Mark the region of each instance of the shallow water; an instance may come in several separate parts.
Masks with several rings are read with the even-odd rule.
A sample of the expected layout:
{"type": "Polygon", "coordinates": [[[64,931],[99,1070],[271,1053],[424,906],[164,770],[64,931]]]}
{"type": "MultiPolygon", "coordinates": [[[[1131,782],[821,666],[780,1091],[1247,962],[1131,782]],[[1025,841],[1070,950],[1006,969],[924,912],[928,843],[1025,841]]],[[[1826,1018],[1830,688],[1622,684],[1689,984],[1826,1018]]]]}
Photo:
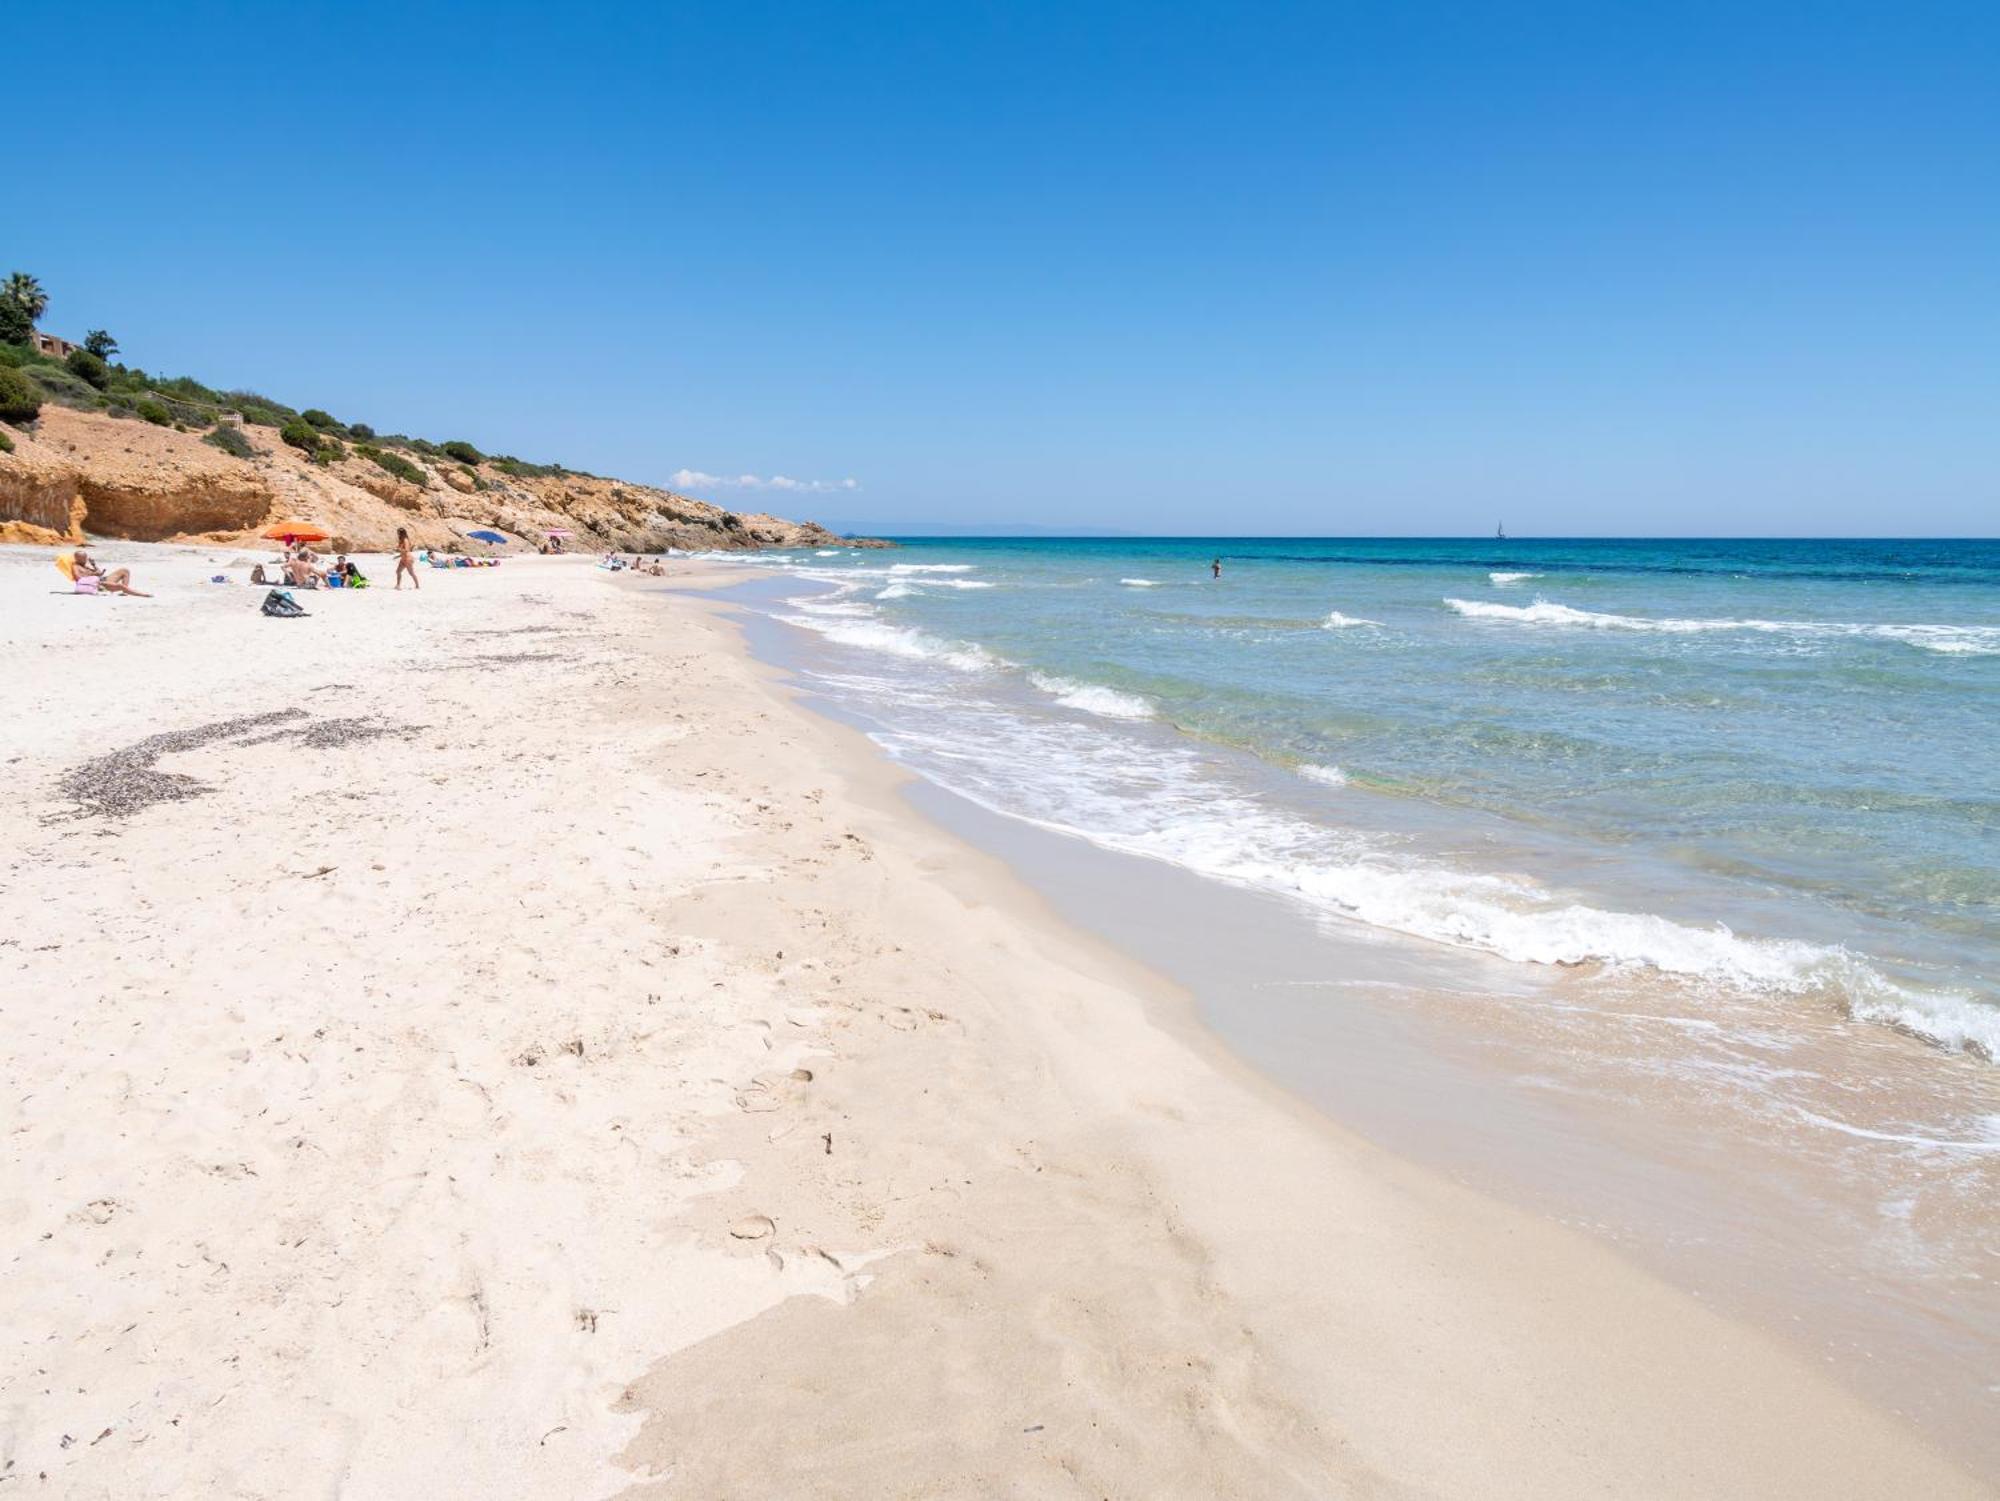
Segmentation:
{"type": "Polygon", "coordinates": [[[2000,1053],[2000,652],[2000,544],[1979,542],[1556,542],[1039,540],[913,542],[893,554],[846,552],[762,560],[823,587],[801,591],[786,618],[854,651],[843,693],[875,705],[894,753],[993,807],[1224,879],[1283,891],[1374,925],[1535,963],[1637,967],[1769,995],[1828,995],[1852,1013],[1920,1032],[1945,1047],[2000,1053]]]}

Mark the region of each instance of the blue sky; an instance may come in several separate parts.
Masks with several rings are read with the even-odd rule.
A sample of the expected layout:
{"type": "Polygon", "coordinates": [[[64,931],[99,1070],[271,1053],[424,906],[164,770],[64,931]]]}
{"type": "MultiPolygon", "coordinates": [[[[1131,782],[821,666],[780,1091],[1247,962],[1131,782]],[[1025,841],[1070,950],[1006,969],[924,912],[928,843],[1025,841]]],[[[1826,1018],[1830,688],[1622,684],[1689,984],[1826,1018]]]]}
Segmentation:
{"type": "Polygon", "coordinates": [[[56,332],[109,326],[134,362],[323,406],[347,418],[656,483],[701,474],[686,487],[727,504],[844,521],[1018,522],[1171,532],[1473,534],[1503,517],[1517,534],[1979,534],[2000,530],[2000,9],[1989,5],[773,5],[29,4],[8,29],[32,45],[8,87],[18,155],[0,218],[0,261],[43,278],[56,332]]]}

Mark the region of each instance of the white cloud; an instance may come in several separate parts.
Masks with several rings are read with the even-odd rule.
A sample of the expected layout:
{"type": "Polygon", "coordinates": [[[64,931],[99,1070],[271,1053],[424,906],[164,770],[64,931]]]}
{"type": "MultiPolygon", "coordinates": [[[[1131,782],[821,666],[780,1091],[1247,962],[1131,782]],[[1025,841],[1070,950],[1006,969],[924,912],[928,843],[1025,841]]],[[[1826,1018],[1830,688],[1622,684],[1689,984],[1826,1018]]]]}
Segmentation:
{"type": "Polygon", "coordinates": [[[683,468],[669,476],[670,485],[677,490],[692,491],[723,489],[767,490],[802,493],[818,493],[859,490],[859,481],[851,477],[840,480],[805,480],[777,474],[766,477],[748,473],[731,476],[714,474],[683,468]]]}

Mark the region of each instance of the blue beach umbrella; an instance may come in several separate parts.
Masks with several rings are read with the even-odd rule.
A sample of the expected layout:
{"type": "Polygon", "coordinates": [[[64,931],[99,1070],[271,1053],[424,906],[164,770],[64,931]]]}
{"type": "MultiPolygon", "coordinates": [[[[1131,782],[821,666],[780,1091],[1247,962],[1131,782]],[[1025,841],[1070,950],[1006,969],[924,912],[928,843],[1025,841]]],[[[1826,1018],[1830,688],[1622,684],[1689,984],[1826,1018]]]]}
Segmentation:
{"type": "Polygon", "coordinates": [[[496,544],[504,543],[508,540],[503,534],[490,530],[474,530],[467,534],[470,538],[496,544]]]}

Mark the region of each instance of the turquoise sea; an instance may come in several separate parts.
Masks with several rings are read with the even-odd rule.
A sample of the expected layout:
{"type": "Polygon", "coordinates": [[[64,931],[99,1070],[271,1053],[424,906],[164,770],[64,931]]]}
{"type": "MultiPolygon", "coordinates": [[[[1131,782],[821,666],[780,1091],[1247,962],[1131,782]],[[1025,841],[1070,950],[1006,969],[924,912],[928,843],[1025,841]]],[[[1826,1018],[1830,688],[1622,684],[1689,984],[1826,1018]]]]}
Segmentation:
{"type": "Polygon", "coordinates": [[[1332,916],[1533,965],[1650,973],[1693,989],[1838,1009],[1989,1060],[2000,1047],[2000,542],[1215,539],[911,539],[895,550],[768,554],[749,565],[793,580],[775,614],[822,639],[815,686],[862,716],[877,740],[914,770],[994,810],[1225,881],[1283,893],[1332,916]]]}

